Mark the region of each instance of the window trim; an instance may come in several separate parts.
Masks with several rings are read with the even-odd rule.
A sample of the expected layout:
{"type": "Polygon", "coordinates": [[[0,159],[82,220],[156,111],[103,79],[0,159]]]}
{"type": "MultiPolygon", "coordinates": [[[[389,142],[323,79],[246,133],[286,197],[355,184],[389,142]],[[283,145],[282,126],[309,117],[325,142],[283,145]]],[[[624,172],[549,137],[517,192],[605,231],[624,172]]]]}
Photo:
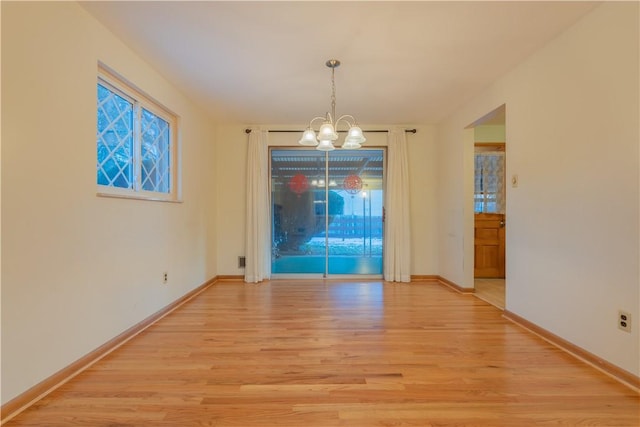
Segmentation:
{"type": "MultiPolygon", "coordinates": [[[[181,162],[180,154],[181,150],[179,126],[180,122],[179,116],[108,67],[99,62],[96,85],[100,84],[133,104],[134,123],[133,148],[132,160],[133,166],[133,188],[125,188],[103,185],[96,183],[97,190],[96,195],[100,197],[120,198],[182,203],[181,162]],[[141,174],[141,116],[143,108],[169,123],[170,131],[169,164],[170,174],[169,193],[150,191],[142,189],[141,174]]],[[[97,115],[94,129],[97,129],[97,115]]]]}

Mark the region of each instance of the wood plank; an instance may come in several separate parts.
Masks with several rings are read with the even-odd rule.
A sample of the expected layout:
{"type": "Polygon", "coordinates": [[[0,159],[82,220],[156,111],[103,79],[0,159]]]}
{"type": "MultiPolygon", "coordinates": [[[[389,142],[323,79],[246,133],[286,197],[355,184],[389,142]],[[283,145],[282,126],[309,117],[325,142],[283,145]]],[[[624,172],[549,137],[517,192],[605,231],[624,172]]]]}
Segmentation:
{"type": "Polygon", "coordinates": [[[476,298],[472,298],[435,283],[338,282],[322,280],[282,281],[257,284],[219,283],[201,293],[8,422],[5,426],[166,426],[189,425],[216,426],[346,426],[413,425],[518,426],[539,424],[640,426],[638,393],[502,317],[502,311],[476,298]]]}

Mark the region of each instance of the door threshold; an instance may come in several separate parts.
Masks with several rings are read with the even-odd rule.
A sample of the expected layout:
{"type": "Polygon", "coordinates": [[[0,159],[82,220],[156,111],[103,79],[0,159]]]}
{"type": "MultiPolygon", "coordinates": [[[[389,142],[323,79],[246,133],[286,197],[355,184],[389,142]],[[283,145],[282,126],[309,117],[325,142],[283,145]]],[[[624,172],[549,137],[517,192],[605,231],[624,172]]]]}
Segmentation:
{"type": "Polygon", "coordinates": [[[303,280],[307,279],[316,280],[348,280],[357,281],[362,280],[366,281],[368,280],[379,281],[383,281],[383,275],[352,275],[347,274],[343,275],[337,274],[330,274],[326,276],[322,274],[281,274],[271,274],[271,280],[275,280],[284,279],[288,280],[292,279],[297,280],[303,280]]]}

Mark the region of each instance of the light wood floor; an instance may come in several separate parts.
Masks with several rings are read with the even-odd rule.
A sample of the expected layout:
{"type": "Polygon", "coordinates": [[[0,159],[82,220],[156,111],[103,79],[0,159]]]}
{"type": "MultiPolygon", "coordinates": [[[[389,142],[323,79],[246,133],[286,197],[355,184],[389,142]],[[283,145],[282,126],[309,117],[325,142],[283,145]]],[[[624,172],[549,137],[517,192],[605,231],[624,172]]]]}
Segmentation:
{"type": "Polygon", "coordinates": [[[209,289],[17,417],[5,426],[324,426],[524,426],[539,425],[640,426],[638,394],[501,317],[501,311],[479,299],[436,284],[398,284],[373,282],[276,281],[257,285],[221,283],[209,289]]]}
{"type": "Polygon", "coordinates": [[[474,281],[475,295],[495,306],[501,309],[505,309],[505,279],[493,278],[475,278],[474,281]]]}

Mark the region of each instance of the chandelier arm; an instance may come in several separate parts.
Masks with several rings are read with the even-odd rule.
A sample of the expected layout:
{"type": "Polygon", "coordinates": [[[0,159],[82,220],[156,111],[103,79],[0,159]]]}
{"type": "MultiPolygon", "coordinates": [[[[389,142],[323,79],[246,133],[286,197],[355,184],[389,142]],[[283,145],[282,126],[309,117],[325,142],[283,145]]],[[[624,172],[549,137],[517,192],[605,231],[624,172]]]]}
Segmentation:
{"type": "Polygon", "coordinates": [[[323,117],[319,116],[314,118],[309,122],[309,126],[307,126],[311,129],[314,122],[318,120],[326,121],[326,117],[323,117]]]}
{"type": "Polygon", "coordinates": [[[334,117],[331,113],[327,112],[325,116],[325,123],[328,123],[332,125],[333,127],[334,123],[334,117]]]}
{"type": "Polygon", "coordinates": [[[341,117],[336,120],[335,125],[336,130],[337,130],[339,122],[343,121],[347,123],[349,127],[355,126],[357,124],[357,120],[351,115],[342,115],[341,117]],[[351,118],[352,122],[347,119],[351,118]]]}

